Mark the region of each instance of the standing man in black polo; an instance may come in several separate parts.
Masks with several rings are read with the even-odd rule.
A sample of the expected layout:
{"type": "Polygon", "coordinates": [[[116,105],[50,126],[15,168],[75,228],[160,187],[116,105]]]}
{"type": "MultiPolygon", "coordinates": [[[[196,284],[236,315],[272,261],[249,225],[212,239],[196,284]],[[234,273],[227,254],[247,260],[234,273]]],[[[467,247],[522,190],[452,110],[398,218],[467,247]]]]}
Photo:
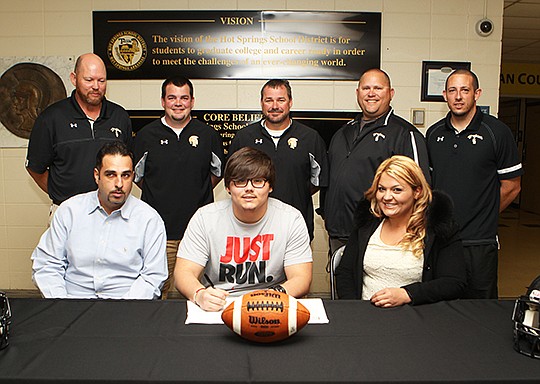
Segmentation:
{"type": "Polygon", "coordinates": [[[394,114],[390,105],[394,92],[387,73],[379,69],[368,69],[360,78],[356,91],[357,101],[362,111],[357,117],[346,124],[335,133],[329,146],[328,155],[330,167],[330,177],[328,189],[322,193],[321,211],[329,237],[330,254],[347,243],[353,223],[353,217],[358,203],[363,197],[365,191],[370,187],[377,168],[385,159],[398,154],[410,157],[420,166],[429,182],[429,167],[427,150],[424,137],[420,131],[404,119],[394,114]]]}
{"type": "Polygon", "coordinates": [[[178,247],[190,219],[198,208],[213,201],[213,189],[221,179],[224,165],[224,155],[221,137],[215,130],[198,120],[192,119],[191,112],[195,102],[193,86],[190,80],[180,75],[164,80],[161,91],[161,103],[164,110],[164,116],[148,124],[137,133],[134,142],[134,156],[136,164],[136,181],[142,190],[142,199],[158,211],[165,223],[167,234],[167,254],[169,275],[162,289],[162,298],[166,300],[172,281],[178,247]]]}
{"type": "Polygon", "coordinates": [[[251,147],[262,151],[269,155],[274,164],[276,172],[276,179],[271,196],[293,206],[301,212],[306,222],[311,241],[314,236],[313,208],[312,195],[322,187],[327,187],[327,163],[326,146],[324,141],[317,131],[294,120],[290,117],[290,111],[293,103],[291,86],[287,80],[279,79],[271,79],[261,88],[261,107],[264,118],[238,131],[229,148],[229,156],[242,147],[251,147]]]}
{"type": "Polygon", "coordinates": [[[74,70],[70,75],[70,79],[75,88],[71,96],[52,105],[40,114],[36,120],[30,136],[26,164],[26,169],[39,187],[48,194],[54,204],[50,212],[54,212],[54,206],[75,195],[95,190],[97,186],[93,176],[96,154],[106,141],[121,141],[130,146],[132,138],[131,121],[126,111],[120,106],[105,99],[107,81],[105,65],[100,57],[90,52],[80,56],[76,61],[74,70]]]}
{"type": "Polygon", "coordinates": [[[427,133],[427,141],[433,173],[433,187],[445,191],[454,199],[456,216],[461,226],[461,232],[468,271],[468,288],[464,298],[497,298],[498,243],[497,238],[498,214],[514,200],[520,191],[520,179],[523,172],[513,135],[507,126],[495,117],[482,113],[476,103],[482,92],[476,75],[469,70],[457,69],[447,79],[443,95],[450,110],[446,117],[430,127],[427,133]]]}

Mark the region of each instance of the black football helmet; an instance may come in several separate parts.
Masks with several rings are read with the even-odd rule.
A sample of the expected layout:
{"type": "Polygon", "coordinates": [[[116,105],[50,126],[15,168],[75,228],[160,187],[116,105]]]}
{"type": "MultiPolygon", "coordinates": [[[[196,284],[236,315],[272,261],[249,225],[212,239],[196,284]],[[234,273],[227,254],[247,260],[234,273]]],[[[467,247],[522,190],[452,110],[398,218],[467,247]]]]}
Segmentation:
{"type": "Polygon", "coordinates": [[[529,285],[526,295],[518,298],[515,303],[513,315],[514,327],[514,349],[523,354],[532,357],[540,359],[540,326],[539,322],[540,316],[540,275],[529,285]]]}
{"type": "Polygon", "coordinates": [[[7,297],[4,292],[0,292],[0,350],[7,347],[9,344],[9,330],[11,322],[11,312],[9,302],[7,297]]]}

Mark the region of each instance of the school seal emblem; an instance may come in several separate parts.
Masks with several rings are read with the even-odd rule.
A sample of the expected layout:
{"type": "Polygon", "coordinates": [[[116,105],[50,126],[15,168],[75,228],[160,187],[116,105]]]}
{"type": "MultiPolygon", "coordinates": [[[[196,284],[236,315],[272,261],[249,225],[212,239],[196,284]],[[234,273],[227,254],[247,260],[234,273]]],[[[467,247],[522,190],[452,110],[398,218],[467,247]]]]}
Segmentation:
{"type": "Polygon", "coordinates": [[[147,56],[147,44],[141,35],[133,31],[122,31],[115,34],[109,41],[107,51],[108,57],[112,65],[116,68],[123,71],[133,71],[139,68],[144,62],[147,56]]]}

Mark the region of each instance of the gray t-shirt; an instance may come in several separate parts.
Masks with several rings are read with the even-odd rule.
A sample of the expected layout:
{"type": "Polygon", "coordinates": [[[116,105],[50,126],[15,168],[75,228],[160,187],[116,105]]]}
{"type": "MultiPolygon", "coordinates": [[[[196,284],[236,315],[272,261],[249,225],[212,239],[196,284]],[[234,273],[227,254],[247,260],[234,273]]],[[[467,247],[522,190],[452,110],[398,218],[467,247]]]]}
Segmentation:
{"type": "Polygon", "coordinates": [[[192,261],[205,267],[205,272],[213,283],[215,287],[229,291],[233,295],[240,295],[252,290],[263,289],[286,281],[284,267],[301,263],[312,262],[312,255],[307,227],[301,213],[293,207],[273,198],[269,198],[267,213],[258,223],[247,224],[240,221],[234,216],[230,199],[219,201],[200,208],[191,219],[178,250],[178,257],[192,261]]]}

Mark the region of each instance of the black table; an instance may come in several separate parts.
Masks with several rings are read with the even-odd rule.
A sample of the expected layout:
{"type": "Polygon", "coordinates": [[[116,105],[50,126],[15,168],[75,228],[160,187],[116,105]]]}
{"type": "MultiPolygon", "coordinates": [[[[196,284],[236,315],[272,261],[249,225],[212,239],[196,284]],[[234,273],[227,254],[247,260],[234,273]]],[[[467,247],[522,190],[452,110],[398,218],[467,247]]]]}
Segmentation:
{"type": "Polygon", "coordinates": [[[240,338],[223,325],[185,325],[186,305],[185,301],[103,301],[12,299],[11,303],[13,318],[10,347],[0,352],[0,382],[36,382],[40,381],[89,383],[98,381],[111,383],[138,382],[234,383],[383,382],[417,383],[424,382],[459,382],[540,383],[540,361],[513,351],[512,320],[513,301],[460,301],[413,307],[407,306],[391,309],[381,309],[360,301],[325,301],[330,324],[309,325],[294,337],[276,344],[266,345],[251,343],[240,338]]]}

